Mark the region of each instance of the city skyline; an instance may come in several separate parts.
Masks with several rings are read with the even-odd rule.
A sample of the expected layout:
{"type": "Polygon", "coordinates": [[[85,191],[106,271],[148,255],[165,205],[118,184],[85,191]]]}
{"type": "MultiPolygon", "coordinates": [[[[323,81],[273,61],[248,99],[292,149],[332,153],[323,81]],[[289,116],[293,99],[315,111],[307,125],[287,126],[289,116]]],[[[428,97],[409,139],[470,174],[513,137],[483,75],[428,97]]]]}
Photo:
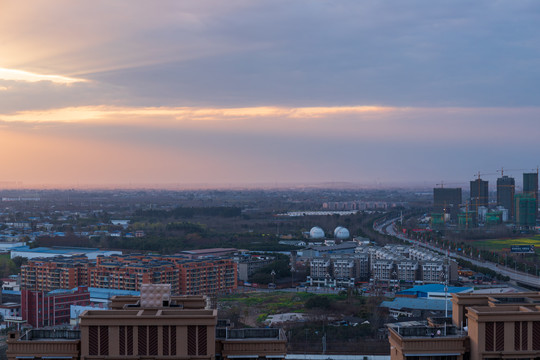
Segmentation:
{"type": "MultiPolygon", "coordinates": [[[[22,186],[95,187],[193,186],[220,187],[334,183],[371,187],[412,186],[433,187],[442,180],[449,183],[473,181],[475,172],[493,173],[504,166],[515,179],[537,167],[540,99],[536,96],[539,76],[540,4],[533,1],[456,3],[446,4],[418,1],[404,3],[395,1],[294,2],[276,1],[188,2],[164,1],[156,4],[139,1],[76,3],[64,0],[4,4],[0,17],[0,183],[22,186]]],[[[497,175],[489,176],[492,187],[497,175]]]]}

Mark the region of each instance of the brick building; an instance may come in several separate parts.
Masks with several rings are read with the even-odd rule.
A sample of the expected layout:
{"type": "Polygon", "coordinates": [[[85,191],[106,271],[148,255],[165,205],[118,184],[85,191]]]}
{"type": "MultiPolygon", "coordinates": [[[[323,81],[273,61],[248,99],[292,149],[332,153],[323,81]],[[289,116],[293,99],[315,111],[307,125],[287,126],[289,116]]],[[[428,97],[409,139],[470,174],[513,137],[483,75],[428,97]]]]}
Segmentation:
{"type": "Polygon", "coordinates": [[[452,318],[441,318],[431,319],[426,322],[413,321],[401,323],[389,324],[389,339],[391,347],[391,360],[406,360],[427,359],[450,360],[529,359],[540,359],[540,293],[486,294],[460,293],[451,295],[453,307],[452,318]]]}
{"type": "Polygon", "coordinates": [[[232,290],[237,288],[237,264],[231,259],[219,259],[210,261],[206,260],[184,261],[176,264],[179,271],[179,293],[187,295],[212,294],[232,290]]]}
{"type": "Polygon", "coordinates": [[[140,291],[142,284],[170,284],[173,294],[212,294],[231,291],[237,288],[237,264],[231,259],[204,259],[190,260],[180,255],[171,255],[167,256],[155,255],[133,254],[129,255],[116,255],[89,260],[85,257],[71,258],[54,258],[32,259],[25,265],[21,266],[21,288],[30,290],[47,292],[58,289],[70,289],[79,286],[85,286],[99,288],[108,288],[133,291],[140,291]]]}
{"type": "Polygon", "coordinates": [[[38,327],[51,326],[63,324],[69,324],[70,320],[70,305],[80,305],[85,306],[90,304],[90,294],[87,287],[78,287],[71,290],[55,290],[47,293],[40,291],[35,291],[24,289],[21,292],[21,307],[22,319],[34,327],[38,327]]]}
{"type": "Polygon", "coordinates": [[[228,323],[217,319],[217,310],[207,308],[207,298],[200,296],[173,296],[169,293],[161,291],[163,286],[144,285],[141,291],[141,297],[122,296],[112,298],[111,309],[98,311],[92,310],[85,311],[80,317],[80,331],[31,330],[22,334],[10,333],[7,342],[7,360],[26,359],[65,359],[69,360],[100,359],[180,359],[189,360],[242,359],[281,360],[285,359],[287,342],[283,330],[274,328],[248,329],[230,329],[228,323]]]}

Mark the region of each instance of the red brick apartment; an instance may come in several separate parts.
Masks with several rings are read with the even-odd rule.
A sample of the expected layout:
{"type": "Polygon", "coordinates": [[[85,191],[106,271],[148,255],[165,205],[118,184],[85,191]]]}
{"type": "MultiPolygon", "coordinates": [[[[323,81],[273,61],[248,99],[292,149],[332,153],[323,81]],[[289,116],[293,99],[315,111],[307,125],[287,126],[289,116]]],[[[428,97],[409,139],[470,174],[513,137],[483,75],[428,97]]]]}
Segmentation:
{"type": "Polygon", "coordinates": [[[237,289],[237,264],[231,259],[224,258],[200,259],[188,259],[180,255],[171,255],[167,256],[134,254],[136,255],[115,255],[107,257],[98,257],[94,262],[84,257],[70,258],[51,258],[31,259],[28,264],[21,266],[21,288],[36,291],[50,291],[58,289],[70,289],[80,286],[117,289],[135,291],[140,291],[142,284],[170,284],[172,294],[205,295],[228,292],[237,289]]]}

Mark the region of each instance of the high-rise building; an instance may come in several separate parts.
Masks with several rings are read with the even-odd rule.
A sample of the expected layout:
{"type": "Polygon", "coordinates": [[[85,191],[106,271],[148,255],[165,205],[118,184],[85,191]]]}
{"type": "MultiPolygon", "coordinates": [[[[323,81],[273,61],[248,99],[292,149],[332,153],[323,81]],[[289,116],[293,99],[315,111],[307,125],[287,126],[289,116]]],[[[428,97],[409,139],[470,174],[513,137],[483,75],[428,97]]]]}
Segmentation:
{"type": "Polygon", "coordinates": [[[479,178],[470,182],[470,209],[477,212],[478,207],[482,206],[487,208],[489,201],[489,191],[488,182],[479,178]]]}
{"type": "Polygon", "coordinates": [[[497,179],[497,205],[503,207],[508,210],[508,215],[509,219],[513,219],[515,214],[514,207],[515,183],[515,179],[511,177],[505,175],[497,179]]]}
{"type": "Polygon", "coordinates": [[[515,222],[517,226],[522,227],[534,227],[536,224],[536,209],[537,205],[536,199],[532,195],[527,193],[521,194],[515,194],[515,222]]]}
{"type": "Polygon", "coordinates": [[[530,195],[535,199],[535,217],[537,217],[538,213],[538,172],[534,173],[524,173],[523,176],[523,193],[530,195]]]}
{"type": "Polygon", "coordinates": [[[443,214],[450,214],[452,219],[456,221],[459,210],[462,200],[462,188],[433,188],[433,212],[443,214]]]}

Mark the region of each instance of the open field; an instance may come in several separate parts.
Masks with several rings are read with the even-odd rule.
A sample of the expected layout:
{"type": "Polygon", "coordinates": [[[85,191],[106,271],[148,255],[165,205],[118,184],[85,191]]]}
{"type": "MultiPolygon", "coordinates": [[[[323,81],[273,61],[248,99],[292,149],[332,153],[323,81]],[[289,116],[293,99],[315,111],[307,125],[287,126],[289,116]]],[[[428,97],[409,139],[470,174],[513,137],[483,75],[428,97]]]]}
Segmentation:
{"type": "Polygon", "coordinates": [[[477,240],[467,241],[467,244],[483,250],[504,251],[510,252],[511,246],[516,245],[534,245],[536,253],[540,254],[540,234],[535,236],[526,238],[503,239],[499,239],[477,240]]]}

